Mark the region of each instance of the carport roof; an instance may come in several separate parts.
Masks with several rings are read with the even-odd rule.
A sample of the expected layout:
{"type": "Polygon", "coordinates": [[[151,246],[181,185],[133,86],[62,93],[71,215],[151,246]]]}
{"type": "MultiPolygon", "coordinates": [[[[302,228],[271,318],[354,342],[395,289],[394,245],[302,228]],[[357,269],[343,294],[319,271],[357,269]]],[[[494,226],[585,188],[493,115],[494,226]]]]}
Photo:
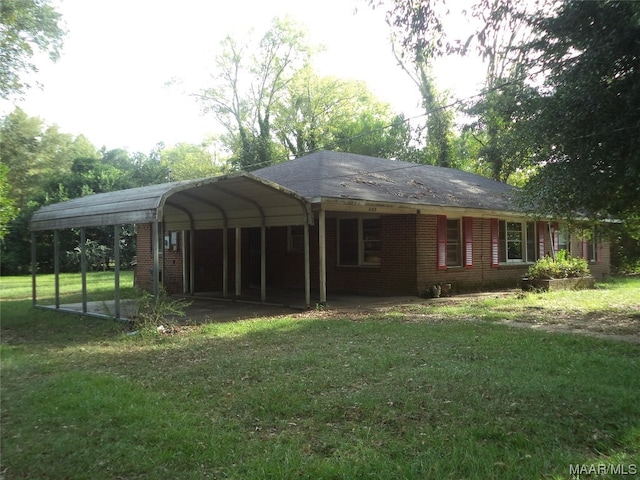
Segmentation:
{"type": "Polygon", "coordinates": [[[305,218],[313,224],[313,216],[304,198],[280,185],[246,172],[240,172],[217,177],[160,184],[86,196],[42,207],[32,217],[29,228],[33,231],[125,224],[149,223],[163,220],[166,228],[174,230],[194,228],[199,229],[209,228],[267,226],[304,224],[305,218]]]}

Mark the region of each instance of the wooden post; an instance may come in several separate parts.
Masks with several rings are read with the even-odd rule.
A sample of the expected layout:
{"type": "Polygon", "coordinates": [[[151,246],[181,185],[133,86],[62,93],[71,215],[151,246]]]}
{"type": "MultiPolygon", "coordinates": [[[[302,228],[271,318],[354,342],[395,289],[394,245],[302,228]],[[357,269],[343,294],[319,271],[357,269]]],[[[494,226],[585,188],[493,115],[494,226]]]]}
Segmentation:
{"type": "Polygon", "coordinates": [[[325,305],[327,300],[326,283],[326,234],[325,215],[325,211],[321,209],[319,212],[319,258],[320,304],[325,305]]]}

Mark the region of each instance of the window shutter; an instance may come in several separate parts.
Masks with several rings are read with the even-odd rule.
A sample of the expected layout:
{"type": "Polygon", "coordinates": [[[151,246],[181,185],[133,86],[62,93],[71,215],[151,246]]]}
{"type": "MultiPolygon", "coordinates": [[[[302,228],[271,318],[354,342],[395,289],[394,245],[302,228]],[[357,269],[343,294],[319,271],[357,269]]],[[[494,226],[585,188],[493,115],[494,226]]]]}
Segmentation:
{"type": "Polygon", "coordinates": [[[473,268],[473,217],[463,217],[464,241],[464,268],[473,268]]]}
{"type": "Polygon", "coordinates": [[[490,218],[491,236],[491,267],[495,268],[499,268],[499,220],[496,218],[490,218]]]}
{"type": "Polygon", "coordinates": [[[447,270],[447,217],[444,215],[437,215],[437,258],[438,270],[447,270]]]}
{"type": "Polygon", "coordinates": [[[582,239],[582,257],[588,261],[590,260],[589,250],[588,245],[588,241],[586,237],[582,239]]]}
{"type": "Polygon", "coordinates": [[[559,250],[559,226],[558,222],[554,222],[552,225],[553,231],[553,241],[554,259],[557,254],[559,250]]]}
{"type": "Polygon", "coordinates": [[[545,234],[546,226],[545,222],[538,222],[537,225],[538,248],[538,258],[544,258],[545,254],[545,234]]]}

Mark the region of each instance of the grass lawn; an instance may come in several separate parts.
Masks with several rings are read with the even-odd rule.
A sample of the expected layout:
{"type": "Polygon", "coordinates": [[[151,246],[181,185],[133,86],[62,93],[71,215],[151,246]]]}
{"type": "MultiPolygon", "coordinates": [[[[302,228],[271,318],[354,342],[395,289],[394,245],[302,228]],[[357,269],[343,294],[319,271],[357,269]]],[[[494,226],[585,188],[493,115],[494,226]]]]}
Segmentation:
{"type": "MultiPolygon", "coordinates": [[[[588,318],[589,326],[612,317],[623,333],[632,333],[640,320],[640,279],[626,279],[605,284],[589,293],[574,292],[538,294],[400,307],[357,316],[316,312],[227,323],[195,325],[173,335],[130,335],[126,324],[30,308],[30,277],[0,277],[2,334],[1,479],[103,479],[308,478],[355,479],[359,478],[512,479],[629,478],[615,473],[640,473],[640,343],[506,326],[503,321],[550,326],[562,319],[588,318]],[[580,477],[571,474],[581,467],[580,477]]],[[[108,294],[109,274],[92,274],[91,301],[108,294]]],[[[77,286],[63,275],[64,302],[78,294],[77,286]]]]}

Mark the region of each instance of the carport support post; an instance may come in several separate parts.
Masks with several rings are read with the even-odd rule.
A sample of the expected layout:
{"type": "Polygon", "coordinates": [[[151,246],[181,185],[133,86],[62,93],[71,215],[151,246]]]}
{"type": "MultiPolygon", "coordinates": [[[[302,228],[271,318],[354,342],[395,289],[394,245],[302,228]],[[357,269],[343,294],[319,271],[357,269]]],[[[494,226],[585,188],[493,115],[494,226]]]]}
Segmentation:
{"type": "Polygon", "coordinates": [[[60,308],[60,287],[59,276],[60,272],[59,245],[59,230],[54,230],[54,272],[55,308],[58,309],[60,308]]]}
{"type": "Polygon", "coordinates": [[[37,266],[36,255],[37,250],[36,245],[36,236],[35,232],[31,232],[31,262],[32,284],[32,305],[34,308],[37,304],[37,289],[36,270],[37,266]]]}
{"type": "Polygon", "coordinates": [[[153,284],[153,293],[155,302],[157,303],[159,295],[159,286],[158,282],[159,270],[159,251],[158,244],[159,240],[158,227],[158,222],[157,220],[152,223],[152,258],[153,264],[152,268],[153,284]]]}
{"type": "Polygon", "coordinates": [[[266,229],[264,223],[261,227],[261,300],[263,303],[266,302],[266,229]]]}
{"type": "Polygon", "coordinates": [[[189,293],[194,296],[195,290],[195,253],[194,249],[195,243],[195,231],[192,226],[189,232],[189,293]]]}
{"type": "Polygon", "coordinates": [[[86,246],[86,231],[83,226],[80,230],[80,254],[81,274],[82,296],[82,310],[83,314],[87,314],[87,269],[86,246]]]}
{"type": "Polygon", "coordinates": [[[114,225],[114,271],[115,293],[115,318],[119,320],[121,316],[120,313],[120,225],[114,225]]]}
{"type": "Polygon", "coordinates": [[[235,296],[238,297],[241,295],[241,257],[242,259],[241,250],[241,228],[237,227],[235,229],[235,296]]]}
{"type": "Polygon", "coordinates": [[[223,256],[222,260],[223,276],[222,280],[223,282],[223,296],[224,298],[228,297],[228,229],[225,224],[222,231],[222,242],[223,256]]]}
{"type": "Polygon", "coordinates": [[[326,296],[326,239],[325,211],[321,209],[319,212],[319,260],[320,302],[321,305],[326,304],[327,297],[326,296]]]}
{"type": "Polygon", "coordinates": [[[304,256],[305,291],[305,300],[307,308],[311,307],[310,306],[310,257],[309,234],[309,224],[308,219],[305,215],[304,232],[304,256]]]}

